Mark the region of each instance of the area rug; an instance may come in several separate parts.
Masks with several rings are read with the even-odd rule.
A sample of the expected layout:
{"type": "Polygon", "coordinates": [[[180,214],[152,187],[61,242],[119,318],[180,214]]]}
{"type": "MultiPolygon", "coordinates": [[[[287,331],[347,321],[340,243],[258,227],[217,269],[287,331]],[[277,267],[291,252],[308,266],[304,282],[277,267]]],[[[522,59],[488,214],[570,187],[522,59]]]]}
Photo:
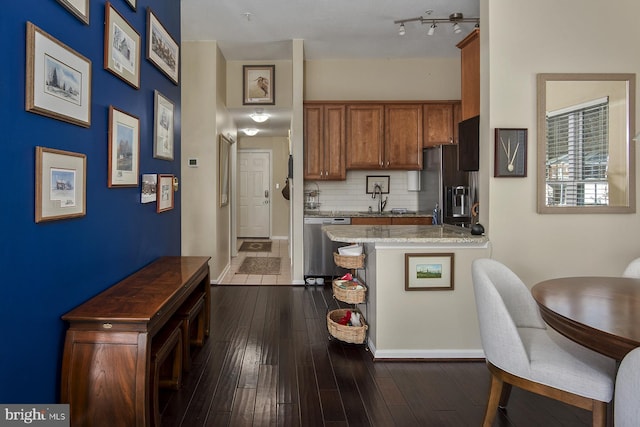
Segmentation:
{"type": "Polygon", "coordinates": [[[240,252],[271,252],[272,242],[270,241],[258,242],[252,241],[244,241],[239,249],[240,252]]]}
{"type": "Polygon", "coordinates": [[[281,257],[247,257],[240,266],[237,272],[238,274],[269,275],[278,275],[280,272],[281,257]]]}

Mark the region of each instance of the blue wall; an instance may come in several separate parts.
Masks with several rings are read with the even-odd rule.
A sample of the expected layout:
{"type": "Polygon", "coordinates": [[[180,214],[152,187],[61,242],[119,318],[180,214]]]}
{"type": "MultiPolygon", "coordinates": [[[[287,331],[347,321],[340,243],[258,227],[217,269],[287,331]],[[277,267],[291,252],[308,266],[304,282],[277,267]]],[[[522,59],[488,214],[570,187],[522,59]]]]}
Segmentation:
{"type": "Polygon", "coordinates": [[[0,403],[53,403],[59,400],[60,369],[66,324],[60,319],[63,314],[162,255],[180,255],[180,192],[175,193],[175,209],[158,214],[155,203],[140,204],[140,188],[107,188],[108,146],[108,106],[112,105],[138,117],[141,125],[140,146],[140,173],[166,173],[180,176],[180,87],[175,85],[145,58],[146,40],[146,10],[149,6],[174,38],[180,42],[180,0],[138,0],[137,11],[133,11],[124,0],[112,0],[112,5],[141,34],[141,89],[136,90],[103,68],[105,1],[90,0],[90,25],[85,25],[55,0],[21,0],[3,2],[0,18],[0,51],[3,57],[0,83],[1,163],[0,174],[4,183],[0,204],[0,223],[4,227],[0,238],[0,403]],[[92,60],[92,88],[91,127],[85,128],[25,111],[25,37],[27,20],[92,60]],[[35,224],[35,149],[37,145],[87,154],[86,217],[35,224]],[[175,161],[153,159],[153,92],[155,88],[176,104],[175,161]]]}

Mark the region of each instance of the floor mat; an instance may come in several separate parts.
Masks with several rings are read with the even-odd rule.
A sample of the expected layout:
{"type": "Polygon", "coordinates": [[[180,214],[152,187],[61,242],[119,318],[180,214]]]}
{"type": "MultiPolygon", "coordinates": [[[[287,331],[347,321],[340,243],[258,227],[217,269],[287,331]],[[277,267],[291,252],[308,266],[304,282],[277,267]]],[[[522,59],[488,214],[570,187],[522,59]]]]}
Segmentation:
{"type": "Polygon", "coordinates": [[[240,252],[271,252],[272,242],[270,241],[259,242],[251,241],[246,241],[242,243],[239,249],[240,252]]]}
{"type": "Polygon", "coordinates": [[[280,272],[281,257],[246,257],[237,272],[238,274],[271,275],[278,275],[280,272]]]}

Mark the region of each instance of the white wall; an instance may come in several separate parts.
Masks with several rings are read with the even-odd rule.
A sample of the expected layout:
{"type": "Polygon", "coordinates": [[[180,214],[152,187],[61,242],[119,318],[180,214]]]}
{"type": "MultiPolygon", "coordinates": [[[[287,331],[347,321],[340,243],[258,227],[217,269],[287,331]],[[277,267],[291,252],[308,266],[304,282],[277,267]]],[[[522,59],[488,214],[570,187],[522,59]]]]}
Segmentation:
{"type": "MultiPolygon", "coordinates": [[[[481,77],[481,187],[490,190],[481,192],[480,211],[494,249],[494,258],[508,265],[530,286],[547,278],[572,275],[619,275],[630,260],[640,255],[640,222],[637,214],[597,215],[540,215],[536,211],[536,73],[588,73],[598,72],[637,73],[640,69],[640,57],[637,53],[637,45],[640,38],[640,27],[636,22],[640,12],[640,3],[636,0],[616,0],[605,2],[587,2],[580,0],[517,2],[509,0],[481,0],[481,77]],[[496,127],[528,128],[528,178],[493,178],[493,132],[496,127]]],[[[636,112],[639,98],[636,93],[636,112]]]]}
{"type": "Polygon", "coordinates": [[[210,256],[211,277],[215,280],[227,266],[230,258],[229,251],[229,205],[220,209],[218,197],[218,145],[219,133],[235,135],[235,130],[229,126],[229,116],[226,112],[224,97],[224,82],[226,78],[224,67],[224,59],[220,53],[216,42],[182,42],[182,71],[181,75],[182,95],[182,126],[181,153],[182,157],[181,178],[182,216],[181,220],[182,244],[182,255],[210,256]],[[197,168],[189,168],[186,164],[189,158],[197,158],[199,163],[197,168]]]}

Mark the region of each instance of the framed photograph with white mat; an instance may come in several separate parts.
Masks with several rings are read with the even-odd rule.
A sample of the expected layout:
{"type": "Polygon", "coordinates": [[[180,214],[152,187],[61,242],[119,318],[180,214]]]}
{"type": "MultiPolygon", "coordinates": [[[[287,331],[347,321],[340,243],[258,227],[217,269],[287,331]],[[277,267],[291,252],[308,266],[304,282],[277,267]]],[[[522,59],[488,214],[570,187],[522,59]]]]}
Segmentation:
{"type": "Polygon", "coordinates": [[[174,176],[166,174],[158,174],[157,193],[157,206],[156,210],[158,214],[159,213],[170,210],[174,208],[174,193],[173,189],[174,181],[174,176]]]}
{"type": "Polygon", "coordinates": [[[104,47],[104,68],[123,80],[134,88],[139,89],[140,85],[140,35],[116,9],[107,1],[105,4],[105,24],[104,47]]]}
{"type": "Polygon", "coordinates": [[[140,139],[140,127],[138,118],[114,107],[110,105],[109,110],[108,179],[108,187],[137,187],[139,182],[139,161],[140,139]]]}
{"type": "Polygon", "coordinates": [[[154,142],[153,157],[165,160],[174,160],[174,103],[155,89],[154,94],[154,142]]]}
{"type": "Polygon", "coordinates": [[[405,291],[447,290],[454,290],[454,253],[405,253],[405,291]]]}
{"type": "Polygon", "coordinates": [[[86,155],[78,153],[36,146],[35,213],[35,223],[39,222],[72,218],[85,216],[86,212],[86,155]]]}
{"type": "Polygon", "coordinates": [[[89,127],[91,123],[91,61],[31,23],[27,21],[26,60],[26,111],[38,114],[84,127],[89,127]]]}

